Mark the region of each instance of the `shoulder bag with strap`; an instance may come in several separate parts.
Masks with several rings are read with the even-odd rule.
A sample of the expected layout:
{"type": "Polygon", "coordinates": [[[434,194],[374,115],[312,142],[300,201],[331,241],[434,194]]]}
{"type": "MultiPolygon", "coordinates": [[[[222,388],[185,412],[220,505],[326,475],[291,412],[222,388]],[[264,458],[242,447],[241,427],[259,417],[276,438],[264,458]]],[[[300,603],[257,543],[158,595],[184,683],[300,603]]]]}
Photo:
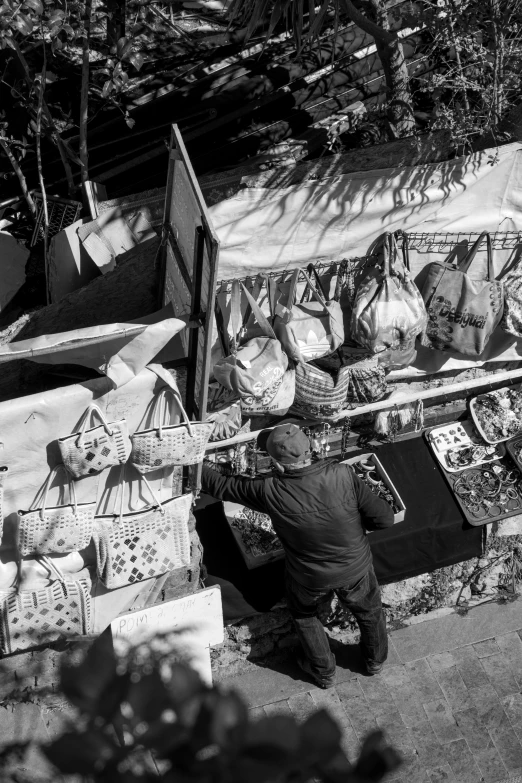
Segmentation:
{"type": "MultiPolygon", "coordinates": [[[[351,335],[358,343],[372,352],[379,354],[380,362],[386,367],[397,368],[411,364],[416,357],[415,340],[425,327],[427,318],[425,306],[419,291],[410,275],[407,245],[403,247],[403,261],[399,260],[396,238],[388,232],[384,237],[383,246],[383,264],[373,268],[359,286],[352,314],[351,335]]],[[[403,234],[403,241],[407,243],[407,237],[403,234]]]]}
{"type": "Polygon", "coordinates": [[[85,635],[91,633],[91,582],[87,571],[85,577],[73,579],[66,578],[52,559],[46,557],[38,559],[48,569],[50,576],[50,585],[39,589],[0,591],[0,652],[5,655],[65,638],[85,635]]]}
{"type": "Polygon", "coordinates": [[[126,420],[108,423],[101,409],[95,404],[91,404],[85,413],[82,424],[78,433],[59,439],[58,443],[64,465],[74,478],[79,478],[98,473],[110,467],[125,463],[129,456],[131,447],[126,420]],[[102,424],[94,427],[87,428],[96,415],[102,424]]]}
{"type": "Polygon", "coordinates": [[[140,473],[145,473],[164,467],[192,465],[200,462],[203,458],[206,446],[214,428],[213,422],[190,421],[182,403],[181,395],[171,387],[166,387],[159,392],[154,401],[152,411],[152,428],[135,432],[131,439],[132,443],[131,462],[140,473]],[[181,413],[184,422],[178,424],[166,424],[169,394],[173,397],[181,413]]]}
{"type": "Polygon", "coordinates": [[[75,484],[63,465],[58,465],[51,470],[40,492],[42,499],[40,508],[34,508],[34,502],[28,511],[18,510],[18,545],[22,556],[33,554],[43,555],[52,553],[61,554],[82,550],[88,546],[92,537],[96,502],[77,503],[75,484]],[[53,481],[61,469],[65,475],[68,483],[69,503],[64,505],[47,507],[48,494],[53,481]]]}
{"type": "Polygon", "coordinates": [[[467,356],[479,356],[484,350],[492,333],[503,316],[504,296],[502,283],[494,279],[491,237],[489,233],[483,232],[466,255],[457,265],[435,262],[430,264],[422,292],[428,313],[428,320],[426,328],[421,337],[421,345],[434,349],[444,351],[455,351],[467,356]],[[487,259],[487,276],[485,280],[472,280],[467,274],[481,243],[486,239],[487,259]]]}
{"type": "Polygon", "coordinates": [[[296,362],[307,362],[334,352],[344,341],[344,331],[342,311],[339,302],[332,300],[327,301],[322,291],[314,286],[309,276],[303,270],[297,269],[292,273],[286,307],[278,303],[274,320],[274,330],[280,340],[287,355],[296,362]],[[295,303],[296,291],[300,273],[304,276],[309,289],[313,292],[316,301],[295,303]]]}
{"type": "Polygon", "coordinates": [[[145,476],[141,476],[153,499],[154,504],[136,512],[123,513],[124,493],[124,466],[122,468],[118,490],[120,494],[119,514],[97,515],[95,522],[94,540],[96,552],[98,577],[107,588],[114,588],[140,581],[180,568],[190,565],[190,550],[189,517],[194,495],[190,493],[164,501],[160,501],[145,476]]]}
{"type": "MultiPolygon", "coordinates": [[[[283,382],[283,377],[288,366],[288,360],[268,320],[257,303],[242,283],[235,279],[232,284],[231,299],[231,321],[233,336],[229,354],[214,365],[214,376],[220,384],[238,394],[241,400],[262,399],[266,401],[273,399],[283,382]],[[241,289],[245,295],[255,318],[264,336],[254,337],[239,347],[238,343],[241,317],[240,304],[240,295],[241,289]]],[[[222,338],[226,341],[227,337],[224,333],[222,338]]]]}

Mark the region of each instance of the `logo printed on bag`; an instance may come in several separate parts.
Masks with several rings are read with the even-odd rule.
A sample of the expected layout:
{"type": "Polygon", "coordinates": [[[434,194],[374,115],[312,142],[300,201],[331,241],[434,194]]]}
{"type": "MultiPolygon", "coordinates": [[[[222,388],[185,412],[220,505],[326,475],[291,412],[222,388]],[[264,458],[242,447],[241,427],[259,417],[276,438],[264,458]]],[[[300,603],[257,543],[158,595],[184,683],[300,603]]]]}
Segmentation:
{"type": "MultiPolygon", "coordinates": [[[[462,311],[457,309],[447,300],[442,300],[444,303],[437,312],[436,308],[429,307],[429,314],[438,314],[439,318],[444,318],[448,321],[458,324],[463,328],[470,326],[480,329],[484,329],[487,321],[487,315],[483,315],[472,313],[467,310],[462,311]]],[[[439,296],[436,303],[440,303],[441,298],[439,296]]]]}

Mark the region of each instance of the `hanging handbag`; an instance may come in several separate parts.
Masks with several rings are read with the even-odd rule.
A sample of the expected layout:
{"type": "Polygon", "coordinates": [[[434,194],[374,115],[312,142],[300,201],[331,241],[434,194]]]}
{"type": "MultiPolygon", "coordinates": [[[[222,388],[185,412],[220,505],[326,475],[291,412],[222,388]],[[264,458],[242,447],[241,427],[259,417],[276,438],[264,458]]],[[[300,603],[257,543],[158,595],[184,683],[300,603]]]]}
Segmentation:
{"type": "Polygon", "coordinates": [[[262,397],[243,397],[240,402],[242,414],[246,416],[277,415],[281,416],[286,414],[294,401],[295,395],[295,370],[290,368],[285,371],[281,383],[277,382],[277,387],[274,394],[272,388],[268,388],[262,397]]]}
{"type": "MultiPolygon", "coordinates": [[[[232,282],[231,301],[231,322],[233,334],[232,343],[228,347],[230,353],[214,365],[214,375],[217,381],[226,388],[235,392],[240,398],[273,399],[283,382],[283,378],[288,366],[288,360],[268,320],[255,300],[243,284],[236,280],[232,282]],[[263,334],[249,340],[238,347],[241,314],[240,307],[240,292],[242,288],[252,312],[263,334]]],[[[222,339],[226,345],[228,341],[227,336],[223,330],[222,339]]]]}
{"type": "Polygon", "coordinates": [[[297,413],[307,417],[311,416],[323,420],[335,418],[344,407],[346,407],[350,373],[350,368],[343,366],[333,375],[311,364],[301,362],[296,366],[295,373],[296,390],[294,403],[291,409],[291,413],[297,413]]]}
{"type": "Polygon", "coordinates": [[[63,463],[72,476],[77,479],[100,472],[110,467],[126,462],[130,453],[131,445],[125,418],[116,422],[108,423],[99,407],[95,404],[91,404],[85,413],[79,432],[63,438],[57,439],[63,463]],[[87,428],[95,415],[102,422],[98,426],[87,428]]]}
{"type": "Polygon", "coordinates": [[[91,633],[91,579],[87,576],[74,579],[66,579],[56,564],[49,558],[39,558],[54,578],[49,586],[36,589],[0,591],[0,652],[5,655],[72,636],[85,635],[91,633]]]}
{"type": "Polygon", "coordinates": [[[378,360],[378,355],[369,353],[366,349],[352,347],[344,345],[330,356],[315,360],[313,364],[323,370],[330,372],[337,372],[342,365],[349,368],[349,381],[347,393],[347,402],[359,404],[377,401],[383,398],[388,390],[385,370],[378,360]]]}
{"type": "Polygon", "coordinates": [[[522,264],[519,262],[516,266],[509,271],[502,279],[504,294],[504,304],[503,315],[499,326],[508,333],[519,339],[522,338],[522,264]]]}
{"type": "Polygon", "coordinates": [[[77,503],[75,484],[63,465],[58,465],[51,470],[42,489],[42,506],[38,508],[31,507],[28,511],[18,511],[18,545],[22,556],[33,554],[45,555],[50,553],[63,554],[84,549],[88,546],[92,537],[96,502],[77,503]],[[66,474],[70,498],[68,504],[52,507],[47,507],[48,494],[53,480],[61,469],[66,474]]]}
{"type": "Polygon", "coordinates": [[[286,307],[279,303],[276,307],[276,314],[274,320],[274,330],[288,356],[296,362],[307,362],[331,353],[344,342],[344,331],[342,310],[338,302],[334,300],[327,301],[323,292],[312,284],[310,277],[302,270],[297,269],[292,273],[286,307]],[[307,284],[304,294],[310,288],[317,301],[295,303],[296,290],[300,274],[305,277],[307,284]]]}
{"type": "Polygon", "coordinates": [[[352,314],[351,335],[361,345],[373,353],[379,354],[379,362],[388,368],[397,368],[411,364],[416,357],[415,342],[416,338],[425,328],[427,319],[426,310],[420,292],[410,276],[409,261],[407,250],[407,237],[404,233],[403,260],[399,261],[396,239],[392,234],[388,233],[384,235],[382,267],[375,266],[359,286],[352,314]]]}
{"type": "Polygon", "coordinates": [[[463,355],[475,357],[480,356],[484,350],[492,333],[503,317],[504,295],[502,283],[494,279],[491,237],[489,233],[483,232],[462,260],[456,265],[434,262],[428,266],[428,272],[422,292],[428,313],[428,322],[420,340],[423,346],[442,351],[455,351],[463,355]],[[472,280],[467,273],[484,238],[486,239],[487,259],[487,275],[485,280],[472,280]]]}
{"type": "Polygon", "coordinates": [[[141,476],[156,504],[136,512],[123,513],[124,488],[124,470],[122,466],[119,489],[120,495],[119,515],[98,515],[95,521],[94,540],[96,553],[98,577],[106,587],[111,589],[160,575],[167,572],[190,565],[190,552],[189,515],[193,500],[192,492],[163,502],[158,499],[146,477],[141,476]]]}
{"type": "Polygon", "coordinates": [[[131,438],[132,443],[131,462],[140,473],[145,473],[164,467],[191,465],[200,462],[203,458],[206,447],[214,427],[213,423],[209,421],[201,422],[191,422],[183,406],[180,394],[170,387],[166,387],[159,392],[154,401],[152,412],[152,428],[136,432],[131,438]],[[167,397],[171,393],[178,405],[183,419],[182,423],[174,425],[164,423],[168,409],[167,397]]]}

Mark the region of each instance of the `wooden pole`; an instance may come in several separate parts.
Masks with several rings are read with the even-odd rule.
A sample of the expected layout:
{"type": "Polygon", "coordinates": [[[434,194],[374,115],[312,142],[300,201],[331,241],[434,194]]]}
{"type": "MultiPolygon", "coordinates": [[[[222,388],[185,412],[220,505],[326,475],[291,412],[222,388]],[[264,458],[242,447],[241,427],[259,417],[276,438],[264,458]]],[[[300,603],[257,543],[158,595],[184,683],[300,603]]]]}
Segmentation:
{"type": "MultiPolygon", "coordinates": [[[[334,421],[328,421],[335,426],[347,419],[391,408],[411,402],[415,402],[419,400],[433,399],[486,386],[494,382],[495,384],[510,381],[516,378],[522,379],[522,368],[515,369],[447,385],[433,389],[428,389],[423,391],[415,390],[394,401],[387,399],[357,407],[353,409],[342,411],[334,421]]],[[[245,433],[226,440],[209,443],[206,450],[212,451],[256,439],[260,431],[245,433]]],[[[292,419],[297,425],[308,426],[320,423],[320,420],[304,420],[292,419]]],[[[276,425],[265,429],[273,429],[280,424],[276,425]]]]}

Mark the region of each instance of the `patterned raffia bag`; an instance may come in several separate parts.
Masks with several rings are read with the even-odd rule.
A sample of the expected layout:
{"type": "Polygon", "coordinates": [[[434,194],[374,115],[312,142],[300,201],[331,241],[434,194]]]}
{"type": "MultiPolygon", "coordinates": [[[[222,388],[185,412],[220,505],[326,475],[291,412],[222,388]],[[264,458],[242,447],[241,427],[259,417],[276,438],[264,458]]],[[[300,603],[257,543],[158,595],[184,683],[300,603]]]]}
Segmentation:
{"type": "Polygon", "coordinates": [[[42,506],[38,509],[31,508],[27,511],[18,510],[18,545],[22,556],[33,554],[43,555],[51,553],[62,554],[80,550],[88,546],[92,537],[96,502],[77,503],[75,486],[64,466],[59,465],[51,470],[42,490],[42,506]],[[66,473],[70,498],[69,504],[52,507],[47,507],[48,494],[52,483],[61,468],[66,473]]]}
{"type": "Polygon", "coordinates": [[[180,394],[171,387],[166,387],[159,392],[154,402],[152,413],[152,428],[137,432],[131,437],[132,442],[131,463],[141,473],[145,473],[164,467],[191,465],[200,462],[203,458],[206,446],[214,428],[213,422],[190,422],[183,406],[180,394]],[[183,418],[183,422],[175,425],[164,423],[168,409],[167,395],[171,394],[178,405],[183,418]]]}
{"type": "Polygon", "coordinates": [[[141,476],[156,504],[137,512],[123,513],[124,477],[122,472],[119,489],[121,494],[119,515],[100,515],[96,517],[94,536],[98,576],[104,585],[111,589],[160,575],[169,571],[188,566],[190,561],[189,515],[193,500],[192,492],[163,502],[158,499],[146,478],[141,476]]]}
{"type": "Polygon", "coordinates": [[[296,367],[295,374],[296,390],[294,403],[290,412],[326,420],[335,418],[346,405],[347,396],[350,378],[350,368],[341,366],[335,376],[311,364],[299,363],[296,367]]]}
{"type": "Polygon", "coordinates": [[[388,390],[385,369],[379,362],[379,356],[371,353],[364,349],[348,346],[344,346],[332,355],[314,361],[313,364],[330,372],[337,372],[342,365],[349,368],[349,380],[347,398],[347,403],[368,403],[380,400],[385,396],[388,390]]]}
{"type": "Polygon", "coordinates": [[[91,630],[91,578],[66,579],[53,561],[48,558],[40,558],[42,562],[54,577],[50,585],[39,589],[0,591],[0,650],[2,654],[8,654],[68,637],[88,634],[91,630]]]}
{"type": "Polygon", "coordinates": [[[59,439],[58,443],[64,465],[74,478],[79,478],[98,473],[110,467],[125,463],[129,456],[131,447],[126,420],[108,423],[99,407],[92,403],[85,413],[82,424],[78,433],[59,439]],[[102,424],[87,429],[88,425],[96,414],[102,424]]]}

